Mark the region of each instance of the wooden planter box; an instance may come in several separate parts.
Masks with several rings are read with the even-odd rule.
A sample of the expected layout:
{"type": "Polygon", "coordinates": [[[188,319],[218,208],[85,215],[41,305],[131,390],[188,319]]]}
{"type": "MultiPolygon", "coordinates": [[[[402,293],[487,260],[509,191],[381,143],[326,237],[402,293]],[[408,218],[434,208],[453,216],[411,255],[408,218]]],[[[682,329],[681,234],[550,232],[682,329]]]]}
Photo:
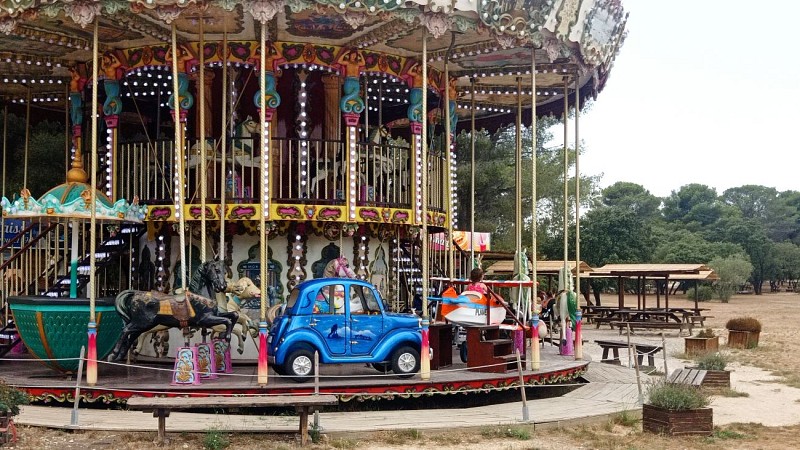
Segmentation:
{"type": "Polygon", "coordinates": [[[643,429],[648,432],[673,436],[684,435],[692,435],[707,436],[712,434],[713,430],[713,410],[710,408],[705,408],[693,410],[677,411],[668,410],[644,403],[642,417],[643,429]]]}
{"type": "Polygon", "coordinates": [[[733,330],[729,330],[728,341],[728,346],[732,348],[736,348],[747,349],[758,347],[760,332],[739,331],[733,330]]]}
{"type": "Polygon", "coordinates": [[[704,378],[701,384],[702,387],[713,388],[730,388],[730,372],[725,370],[707,370],[704,378]]]}
{"type": "Polygon", "coordinates": [[[719,337],[717,336],[711,338],[691,337],[685,337],[685,353],[688,355],[695,355],[709,353],[718,351],[719,345],[719,337]]]}

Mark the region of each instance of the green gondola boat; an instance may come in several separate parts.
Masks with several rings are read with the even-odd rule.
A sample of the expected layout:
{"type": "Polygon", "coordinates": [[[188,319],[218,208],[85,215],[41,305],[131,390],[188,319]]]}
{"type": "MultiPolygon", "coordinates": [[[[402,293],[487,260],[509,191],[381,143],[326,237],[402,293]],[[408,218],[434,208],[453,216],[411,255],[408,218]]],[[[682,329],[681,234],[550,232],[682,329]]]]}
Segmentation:
{"type": "MultiPolygon", "coordinates": [[[[89,320],[89,300],[84,298],[73,299],[32,296],[11,296],[8,300],[18,332],[24,344],[33,355],[50,368],[64,372],[76,372],[78,368],[80,349],[88,343],[87,324],[89,320]]],[[[114,298],[98,298],[95,303],[97,330],[97,360],[104,360],[113,349],[121,334],[124,322],[115,309],[114,298]]]]}

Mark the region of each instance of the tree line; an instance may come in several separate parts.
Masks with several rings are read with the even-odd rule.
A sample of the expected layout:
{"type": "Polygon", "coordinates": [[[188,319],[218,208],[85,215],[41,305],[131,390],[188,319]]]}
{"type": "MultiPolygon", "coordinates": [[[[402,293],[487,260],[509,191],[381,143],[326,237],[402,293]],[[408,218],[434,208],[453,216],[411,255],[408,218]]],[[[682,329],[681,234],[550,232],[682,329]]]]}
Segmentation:
{"type": "MultiPolygon", "coordinates": [[[[594,268],[611,263],[698,263],[711,265],[723,279],[714,286],[720,298],[727,298],[749,281],[755,294],[761,294],[765,285],[774,290],[784,287],[794,290],[800,274],[800,192],[757,185],[744,185],[719,192],[714,188],[698,182],[678,187],[665,197],[654,196],[642,185],[629,182],[618,182],[603,189],[599,189],[599,177],[581,173],[581,259],[594,268]]],[[[531,212],[532,130],[523,127],[523,202],[524,219],[523,244],[530,249],[532,224],[536,222],[537,254],[540,259],[563,260],[563,222],[564,148],[552,146],[551,126],[558,122],[552,117],[539,121],[536,132],[537,220],[533,221],[531,212]]],[[[514,251],[515,161],[515,128],[508,127],[491,134],[485,131],[476,132],[475,158],[475,230],[483,232],[492,232],[492,250],[514,251]]],[[[463,131],[458,137],[458,228],[468,230],[470,222],[470,162],[471,136],[463,131]]],[[[568,216],[569,259],[575,257],[574,176],[575,148],[567,148],[568,216]]],[[[593,279],[595,291],[602,289],[603,280],[593,279]]]]}

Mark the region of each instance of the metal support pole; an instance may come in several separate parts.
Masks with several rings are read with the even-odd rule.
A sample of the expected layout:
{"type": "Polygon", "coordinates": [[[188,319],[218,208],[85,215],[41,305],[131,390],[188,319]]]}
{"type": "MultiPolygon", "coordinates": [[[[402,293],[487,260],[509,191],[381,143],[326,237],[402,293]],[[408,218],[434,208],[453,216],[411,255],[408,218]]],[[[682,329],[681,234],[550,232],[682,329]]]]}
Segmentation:
{"type": "Polygon", "coordinates": [[[70,425],[74,427],[78,426],[79,422],[79,407],[82,375],[84,363],[85,347],[81,345],[79,356],[78,369],[74,394],[74,399],[73,408],[71,414],[71,418],[70,425]]]}
{"type": "Polygon", "coordinates": [[[527,423],[530,419],[526,396],[525,385],[519,348],[515,349],[516,356],[516,360],[518,372],[520,385],[520,389],[522,401],[522,409],[523,421],[527,423]]]}

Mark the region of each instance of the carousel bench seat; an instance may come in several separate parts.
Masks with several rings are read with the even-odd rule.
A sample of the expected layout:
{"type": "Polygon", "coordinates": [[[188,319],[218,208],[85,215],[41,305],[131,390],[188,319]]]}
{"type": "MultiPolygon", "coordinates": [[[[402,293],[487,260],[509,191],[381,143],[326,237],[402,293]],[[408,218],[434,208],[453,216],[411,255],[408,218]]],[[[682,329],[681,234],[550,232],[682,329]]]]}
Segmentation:
{"type": "Polygon", "coordinates": [[[231,397],[198,397],[194,398],[146,397],[133,397],[127,400],[128,409],[146,412],[152,412],[154,417],[158,417],[158,443],[165,443],[165,421],[172,410],[183,410],[221,408],[237,408],[294,407],[300,416],[299,430],[301,438],[301,444],[305,445],[308,440],[308,414],[324,406],[339,404],[336,395],[320,395],[295,396],[291,395],[263,396],[231,397]]]}

